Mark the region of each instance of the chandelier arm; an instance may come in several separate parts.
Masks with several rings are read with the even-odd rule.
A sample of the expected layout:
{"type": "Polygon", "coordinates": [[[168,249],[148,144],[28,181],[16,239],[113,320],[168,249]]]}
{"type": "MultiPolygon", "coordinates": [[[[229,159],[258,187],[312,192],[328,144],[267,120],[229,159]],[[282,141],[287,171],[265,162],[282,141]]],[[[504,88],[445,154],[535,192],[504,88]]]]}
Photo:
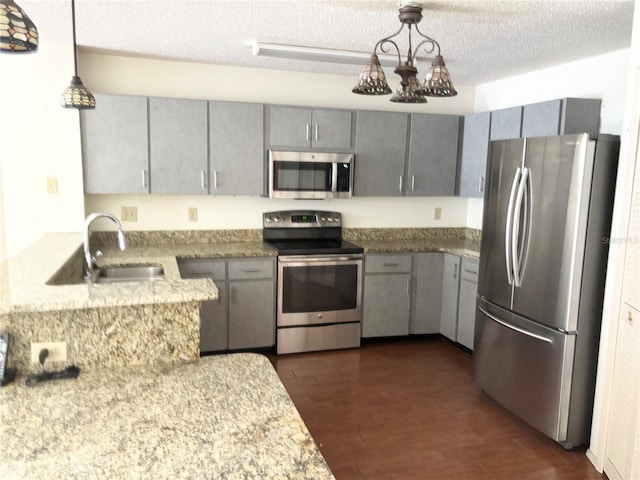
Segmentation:
{"type": "Polygon", "coordinates": [[[392,39],[400,34],[404,27],[404,23],[397,32],[389,36],[382,39],[377,42],[374,48],[374,54],[376,54],[378,50],[382,53],[387,54],[390,48],[386,47],[389,43],[395,48],[398,58],[398,63],[402,64],[401,54],[400,50],[398,46],[392,39]]]}
{"type": "Polygon", "coordinates": [[[437,48],[437,55],[441,54],[440,53],[440,49],[438,44],[435,40],[429,39],[424,40],[418,44],[415,48],[411,61],[414,63],[420,49],[420,48],[424,46],[424,52],[428,54],[432,54],[437,48]]]}

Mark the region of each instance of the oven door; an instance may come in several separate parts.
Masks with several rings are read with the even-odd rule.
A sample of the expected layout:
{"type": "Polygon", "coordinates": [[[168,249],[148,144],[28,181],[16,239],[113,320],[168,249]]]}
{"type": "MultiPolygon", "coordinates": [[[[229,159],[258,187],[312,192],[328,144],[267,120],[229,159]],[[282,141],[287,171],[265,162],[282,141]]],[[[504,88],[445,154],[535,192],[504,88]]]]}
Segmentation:
{"type": "Polygon", "coordinates": [[[278,256],[278,280],[277,325],[279,327],[357,322],[361,322],[362,312],[362,254],[351,255],[312,255],[278,256]]]}

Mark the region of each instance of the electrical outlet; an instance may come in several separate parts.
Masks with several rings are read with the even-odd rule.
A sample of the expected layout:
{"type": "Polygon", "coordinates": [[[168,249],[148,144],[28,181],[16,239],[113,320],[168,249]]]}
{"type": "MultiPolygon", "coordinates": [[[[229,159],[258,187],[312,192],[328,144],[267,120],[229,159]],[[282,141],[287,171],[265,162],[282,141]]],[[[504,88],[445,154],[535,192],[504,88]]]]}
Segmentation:
{"type": "Polygon", "coordinates": [[[133,206],[126,207],[124,206],[122,207],[121,208],[121,217],[122,221],[131,222],[137,222],[137,207],[133,206]]]}
{"type": "Polygon", "coordinates": [[[435,207],[433,216],[434,220],[441,220],[442,216],[442,211],[441,207],[435,207]]]}
{"type": "Polygon", "coordinates": [[[54,194],[58,193],[57,192],[57,178],[53,177],[48,177],[47,180],[47,193],[54,194]]]}
{"type": "Polygon", "coordinates": [[[42,349],[46,348],[49,352],[46,361],[49,362],[65,362],[67,359],[67,342],[31,342],[31,363],[39,363],[39,356],[42,349]]]}
{"type": "Polygon", "coordinates": [[[197,222],[198,220],[198,209],[195,207],[189,207],[188,210],[188,221],[193,222],[197,222]]]}

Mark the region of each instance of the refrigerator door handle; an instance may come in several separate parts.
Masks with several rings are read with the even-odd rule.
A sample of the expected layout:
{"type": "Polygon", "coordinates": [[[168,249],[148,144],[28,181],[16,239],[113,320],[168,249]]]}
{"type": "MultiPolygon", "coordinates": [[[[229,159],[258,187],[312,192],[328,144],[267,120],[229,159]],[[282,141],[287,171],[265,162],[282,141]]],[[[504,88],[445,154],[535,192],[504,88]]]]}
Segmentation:
{"type": "Polygon", "coordinates": [[[525,198],[525,194],[527,190],[529,169],[525,167],[522,170],[522,174],[515,203],[515,207],[513,213],[515,222],[513,226],[511,238],[511,249],[513,268],[514,285],[517,287],[521,286],[522,249],[522,244],[519,245],[520,224],[523,200],[525,201],[525,208],[527,207],[525,198]]]}
{"type": "Polygon", "coordinates": [[[498,318],[490,313],[482,307],[477,308],[485,315],[492,320],[507,328],[508,328],[522,334],[544,342],[546,343],[553,344],[554,340],[551,338],[536,334],[510,324],[498,318]]]}
{"type": "Polygon", "coordinates": [[[518,187],[521,175],[521,168],[518,167],[514,176],[510,193],[506,217],[505,232],[505,262],[507,273],[508,284],[513,285],[513,278],[514,266],[511,262],[513,257],[512,253],[513,247],[512,243],[513,217],[514,204],[517,188],[518,187]]]}
{"type": "Polygon", "coordinates": [[[522,236],[522,242],[519,249],[517,270],[519,276],[519,280],[516,286],[520,286],[522,282],[527,261],[531,232],[533,208],[533,198],[531,170],[530,168],[525,168],[526,171],[522,180],[525,185],[524,208],[524,228],[522,236]]]}

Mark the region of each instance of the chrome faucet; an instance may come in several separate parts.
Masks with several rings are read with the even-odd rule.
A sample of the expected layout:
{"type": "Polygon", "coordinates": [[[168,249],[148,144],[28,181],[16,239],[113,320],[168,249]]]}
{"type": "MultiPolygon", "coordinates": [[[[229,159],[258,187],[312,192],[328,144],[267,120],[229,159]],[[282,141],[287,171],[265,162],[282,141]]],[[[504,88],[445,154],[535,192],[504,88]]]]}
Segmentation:
{"type": "Polygon", "coordinates": [[[91,213],[86,217],[84,225],[84,253],[86,265],[86,271],[84,277],[86,279],[90,279],[93,275],[97,266],[96,259],[100,257],[103,253],[98,250],[95,256],[91,255],[89,243],[89,227],[92,222],[99,217],[106,217],[113,221],[116,225],[118,230],[117,237],[120,250],[124,250],[126,247],[126,240],[122,231],[121,223],[117,217],[108,213],[91,213]]]}

